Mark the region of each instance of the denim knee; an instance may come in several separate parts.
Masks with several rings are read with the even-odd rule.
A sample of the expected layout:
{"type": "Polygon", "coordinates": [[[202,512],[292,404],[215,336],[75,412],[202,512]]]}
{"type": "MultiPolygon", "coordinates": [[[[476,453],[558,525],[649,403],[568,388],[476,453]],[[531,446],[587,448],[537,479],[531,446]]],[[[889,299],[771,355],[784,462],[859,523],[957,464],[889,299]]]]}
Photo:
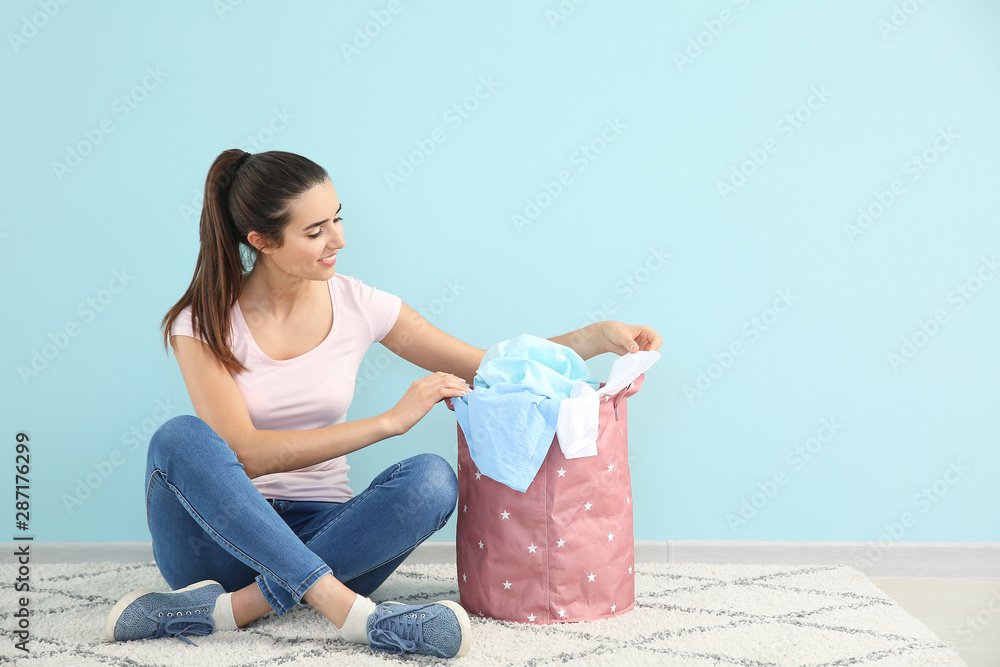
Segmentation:
{"type": "Polygon", "coordinates": [[[414,469],[420,473],[414,476],[412,493],[414,498],[420,498],[425,504],[424,510],[428,513],[439,517],[440,526],[443,526],[456,507],[458,496],[458,482],[456,474],[450,464],[442,456],[427,453],[418,455],[413,458],[415,464],[414,469]]]}
{"type": "Polygon", "coordinates": [[[149,442],[147,453],[147,480],[154,468],[164,469],[170,461],[196,461],[205,457],[206,449],[216,441],[224,443],[205,421],[194,415],[178,415],[164,422],[154,433],[149,442]]]}

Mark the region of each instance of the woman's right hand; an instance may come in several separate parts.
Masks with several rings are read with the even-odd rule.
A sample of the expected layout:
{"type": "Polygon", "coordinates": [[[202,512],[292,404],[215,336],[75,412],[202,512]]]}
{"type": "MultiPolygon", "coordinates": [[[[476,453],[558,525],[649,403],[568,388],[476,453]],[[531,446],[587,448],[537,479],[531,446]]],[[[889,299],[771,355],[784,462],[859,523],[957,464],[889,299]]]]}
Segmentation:
{"type": "Polygon", "coordinates": [[[446,398],[460,396],[472,391],[463,379],[451,374],[439,371],[414,382],[396,405],[386,413],[393,430],[398,435],[405,433],[427,414],[436,403],[446,398]]]}

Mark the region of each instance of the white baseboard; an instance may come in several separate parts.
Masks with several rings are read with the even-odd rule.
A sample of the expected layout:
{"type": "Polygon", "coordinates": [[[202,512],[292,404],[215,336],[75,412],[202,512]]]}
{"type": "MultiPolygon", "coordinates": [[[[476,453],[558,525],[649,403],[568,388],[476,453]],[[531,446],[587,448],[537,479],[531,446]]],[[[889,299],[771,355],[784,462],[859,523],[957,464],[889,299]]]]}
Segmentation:
{"type": "MultiPolygon", "coordinates": [[[[967,542],[892,542],[879,544],[875,542],[691,541],[637,541],[635,562],[678,563],[823,565],[842,564],[856,568],[872,578],[933,578],[1000,579],[1000,542],[979,543],[967,542]]],[[[407,563],[447,563],[455,561],[455,542],[425,542],[408,558],[407,563]]]]}
{"type": "MultiPolygon", "coordinates": [[[[842,564],[854,567],[874,578],[935,578],[1000,579],[1000,542],[759,542],[737,541],[637,541],[636,546],[636,562],[678,563],[827,565],[842,564]]],[[[120,562],[125,563],[151,562],[153,558],[151,542],[13,542],[4,544],[0,563],[16,563],[15,549],[29,544],[31,562],[38,563],[120,562]]],[[[423,542],[406,561],[411,564],[455,563],[455,542],[423,542]]]]}
{"type": "Polygon", "coordinates": [[[636,562],[763,564],[821,565],[842,564],[856,568],[872,578],[933,578],[1000,579],[1000,542],[862,542],[724,541],[671,541],[667,542],[636,542],[636,562]]]}

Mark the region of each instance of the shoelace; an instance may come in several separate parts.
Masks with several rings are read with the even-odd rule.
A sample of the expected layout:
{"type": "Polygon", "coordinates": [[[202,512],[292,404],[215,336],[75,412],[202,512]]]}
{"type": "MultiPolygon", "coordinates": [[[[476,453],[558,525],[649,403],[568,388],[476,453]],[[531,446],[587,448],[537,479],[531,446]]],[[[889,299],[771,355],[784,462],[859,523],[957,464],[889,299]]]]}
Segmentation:
{"type": "Polygon", "coordinates": [[[427,614],[410,612],[399,612],[392,615],[388,615],[379,620],[368,636],[371,647],[380,649],[395,654],[402,654],[406,652],[412,652],[423,642],[422,631],[422,623],[427,614]]]}
{"type": "Polygon", "coordinates": [[[189,644],[197,646],[187,635],[204,636],[210,635],[214,630],[214,621],[209,614],[209,608],[204,606],[198,607],[181,607],[168,612],[160,611],[151,613],[147,616],[159,625],[154,638],[168,636],[175,637],[189,644]]]}

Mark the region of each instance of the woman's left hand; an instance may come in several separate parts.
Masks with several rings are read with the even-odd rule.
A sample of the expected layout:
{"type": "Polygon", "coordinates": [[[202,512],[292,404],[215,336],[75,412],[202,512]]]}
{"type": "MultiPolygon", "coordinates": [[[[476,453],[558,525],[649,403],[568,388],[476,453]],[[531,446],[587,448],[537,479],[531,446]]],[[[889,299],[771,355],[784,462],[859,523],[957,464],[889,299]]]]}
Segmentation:
{"type": "Polygon", "coordinates": [[[600,338],[600,344],[604,351],[622,355],[632,352],[658,350],[662,342],[661,338],[651,327],[643,325],[629,325],[615,321],[603,321],[593,325],[599,328],[597,334],[600,338]]]}

